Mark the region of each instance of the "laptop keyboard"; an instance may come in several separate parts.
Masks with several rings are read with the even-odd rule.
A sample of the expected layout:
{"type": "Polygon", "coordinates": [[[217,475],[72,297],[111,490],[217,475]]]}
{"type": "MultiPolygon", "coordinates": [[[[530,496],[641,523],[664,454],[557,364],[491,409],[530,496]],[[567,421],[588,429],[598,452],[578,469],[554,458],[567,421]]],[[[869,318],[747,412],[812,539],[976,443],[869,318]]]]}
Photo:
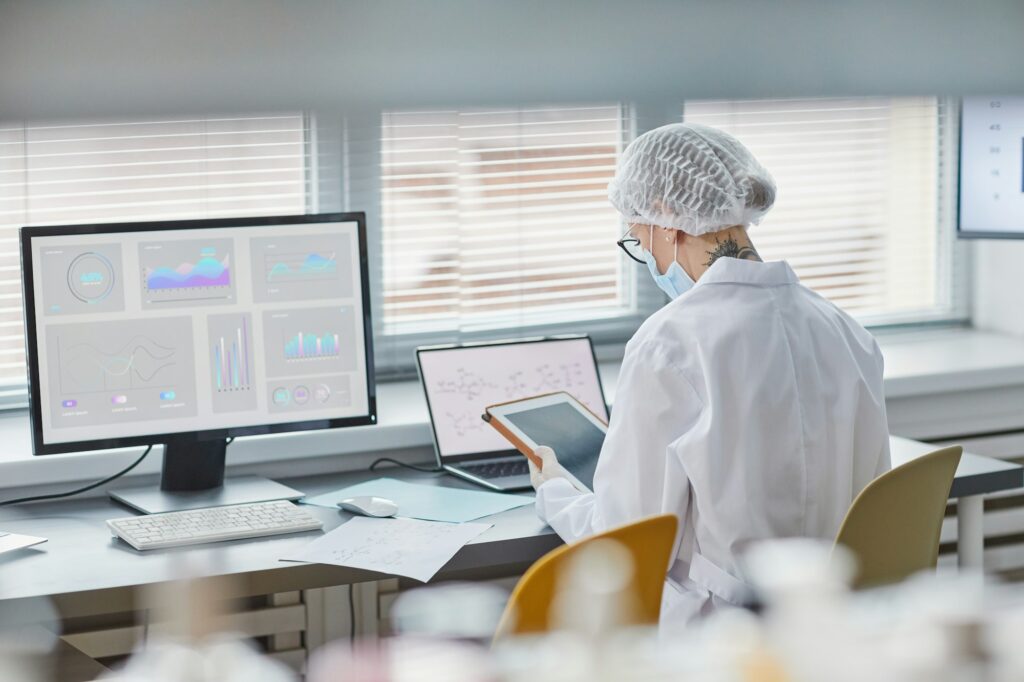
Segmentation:
{"type": "Polygon", "coordinates": [[[529,475],[529,471],[526,457],[514,459],[476,464],[461,464],[457,466],[464,471],[476,477],[487,479],[504,478],[504,477],[529,475]]]}

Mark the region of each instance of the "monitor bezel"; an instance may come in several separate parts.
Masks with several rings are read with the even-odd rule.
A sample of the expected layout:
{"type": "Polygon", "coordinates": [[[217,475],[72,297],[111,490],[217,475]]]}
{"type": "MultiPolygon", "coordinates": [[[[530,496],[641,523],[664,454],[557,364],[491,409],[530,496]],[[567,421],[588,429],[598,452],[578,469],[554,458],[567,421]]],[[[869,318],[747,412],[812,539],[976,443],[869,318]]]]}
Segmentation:
{"type": "Polygon", "coordinates": [[[447,351],[529,344],[536,343],[585,340],[589,347],[597,377],[598,387],[605,409],[605,416],[610,418],[610,410],[605,393],[592,338],[587,334],[567,334],[559,335],[476,342],[422,346],[416,349],[416,363],[418,378],[424,393],[430,423],[432,440],[437,464],[440,467],[461,462],[521,455],[515,448],[450,455],[442,455],[441,453],[430,395],[424,380],[421,359],[421,354],[447,351]]]}
{"type": "Polygon", "coordinates": [[[259,217],[41,226],[22,227],[19,232],[22,273],[22,300],[24,309],[29,405],[33,451],[36,456],[161,444],[170,441],[190,440],[205,441],[250,436],[371,425],[377,422],[376,393],[373,352],[373,331],[370,301],[366,219],[365,212],[346,212],[259,217]],[[354,221],[357,225],[364,332],[364,355],[366,363],[366,393],[368,411],[366,415],[189,431],[175,431],[143,435],[52,443],[44,442],[42,421],[36,323],[32,239],[44,237],[167,231],[313,224],[354,221]]]}

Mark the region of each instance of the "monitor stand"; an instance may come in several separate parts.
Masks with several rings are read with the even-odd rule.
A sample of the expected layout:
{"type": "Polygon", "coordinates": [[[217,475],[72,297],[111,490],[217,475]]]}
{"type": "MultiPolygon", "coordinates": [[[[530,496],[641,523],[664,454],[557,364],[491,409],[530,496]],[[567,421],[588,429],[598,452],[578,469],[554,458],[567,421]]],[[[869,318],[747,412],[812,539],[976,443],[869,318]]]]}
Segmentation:
{"type": "Polygon", "coordinates": [[[303,493],[265,478],[251,476],[225,479],[226,440],[199,441],[194,439],[183,438],[164,443],[162,478],[159,489],[151,486],[111,490],[109,494],[114,499],[141,512],[149,514],[277,500],[296,500],[302,497],[303,493]]]}

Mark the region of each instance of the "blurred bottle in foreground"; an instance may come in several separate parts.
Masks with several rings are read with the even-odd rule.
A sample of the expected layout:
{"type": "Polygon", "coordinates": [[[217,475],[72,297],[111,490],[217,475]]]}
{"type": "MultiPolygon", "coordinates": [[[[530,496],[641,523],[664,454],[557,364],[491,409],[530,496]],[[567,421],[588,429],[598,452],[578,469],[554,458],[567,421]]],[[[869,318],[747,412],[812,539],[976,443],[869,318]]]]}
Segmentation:
{"type": "Polygon", "coordinates": [[[223,614],[219,610],[226,604],[220,593],[224,586],[223,580],[183,580],[178,582],[161,585],[150,590],[146,602],[151,614],[148,638],[137,649],[122,668],[101,678],[113,682],[294,682],[297,678],[288,668],[258,652],[247,643],[245,635],[223,631],[223,614]]]}
{"type": "Polygon", "coordinates": [[[360,640],[351,645],[347,642],[334,642],[324,646],[311,657],[307,680],[314,682],[492,682],[498,679],[487,649],[507,597],[505,591],[493,586],[469,583],[450,583],[411,590],[399,596],[392,609],[392,625],[397,637],[381,640],[360,640]]]}
{"type": "Polygon", "coordinates": [[[48,599],[34,599],[14,603],[6,602],[0,603],[0,679],[4,682],[48,682],[55,677],[53,652],[58,640],[60,623],[57,613],[48,599]]]}

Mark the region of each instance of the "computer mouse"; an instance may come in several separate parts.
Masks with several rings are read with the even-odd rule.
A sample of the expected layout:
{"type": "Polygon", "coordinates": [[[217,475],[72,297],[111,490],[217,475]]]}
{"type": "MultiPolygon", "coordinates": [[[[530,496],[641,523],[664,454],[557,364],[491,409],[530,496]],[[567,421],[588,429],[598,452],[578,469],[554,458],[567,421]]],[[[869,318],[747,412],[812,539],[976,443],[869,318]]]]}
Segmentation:
{"type": "Polygon", "coordinates": [[[391,517],[396,515],[398,511],[398,505],[389,499],[372,496],[355,496],[357,497],[346,498],[338,502],[338,506],[343,510],[356,514],[372,517],[391,517]]]}

